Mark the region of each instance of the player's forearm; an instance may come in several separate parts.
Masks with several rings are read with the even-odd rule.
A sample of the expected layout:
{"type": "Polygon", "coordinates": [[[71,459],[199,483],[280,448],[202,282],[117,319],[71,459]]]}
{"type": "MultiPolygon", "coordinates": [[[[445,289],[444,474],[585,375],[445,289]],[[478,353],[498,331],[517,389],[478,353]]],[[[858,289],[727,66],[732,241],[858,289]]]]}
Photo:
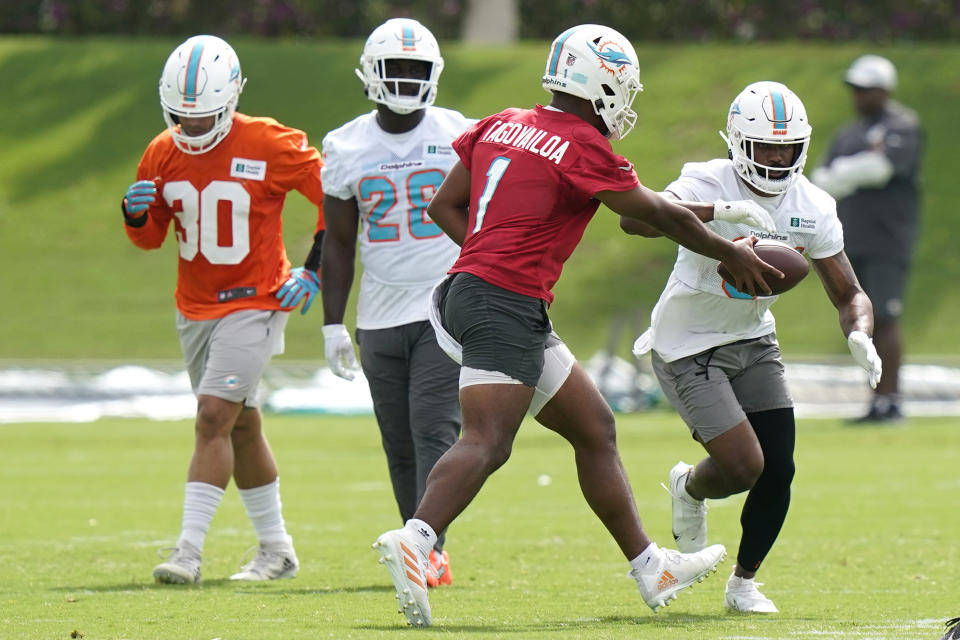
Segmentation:
{"type": "Polygon", "coordinates": [[[304,267],[309,270],[316,272],[321,268],[322,258],[322,245],[325,232],[321,229],[315,233],[313,243],[309,252],[304,262],[304,267]]]}
{"type": "Polygon", "coordinates": [[[148,250],[157,249],[162,246],[167,230],[167,226],[156,223],[146,211],[139,216],[128,216],[124,211],[124,229],[131,242],[142,249],[148,250]]]}
{"type": "Polygon", "coordinates": [[[838,306],[839,322],[844,335],[848,336],[852,331],[861,331],[871,337],[873,333],[873,308],[868,296],[860,290],[846,303],[838,306]]]}
{"type": "Polygon", "coordinates": [[[448,206],[440,206],[434,207],[432,202],[428,212],[433,221],[457,244],[462,246],[466,236],[468,220],[468,210],[464,208],[448,206]]]}
{"type": "Polygon", "coordinates": [[[325,233],[324,238],[321,261],[321,293],[324,315],[324,324],[342,324],[350,291],[354,277],[355,248],[353,244],[348,245],[334,241],[330,233],[325,233]]]}
{"type": "MultiPolygon", "coordinates": [[[[667,237],[674,241],[695,252],[721,261],[733,248],[732,242],[719,236],[704,225],[699,216],[689,209],[674,202],[664,199],[662,204],[654,215],[654,220],[650,222],[667,237]]],[[[711,212],[712,217],[712,204],[710,204],[711,212]]]]}
{"type": "Polygon", "coordinates": [[[656,228],[635,218],[627,217],[620,215],[620,228],[626,233],[633,235],[638,235],[649,238],[660,237],[664,235],[656,228]]]}
{"type": "Polygon", "coordinates": [[[714,218],[715,206],[713,202],[706,203],[702,202],[674,200],[670,199],[671,202],[689,210],[702,222],[711,222],[714,218]]]}

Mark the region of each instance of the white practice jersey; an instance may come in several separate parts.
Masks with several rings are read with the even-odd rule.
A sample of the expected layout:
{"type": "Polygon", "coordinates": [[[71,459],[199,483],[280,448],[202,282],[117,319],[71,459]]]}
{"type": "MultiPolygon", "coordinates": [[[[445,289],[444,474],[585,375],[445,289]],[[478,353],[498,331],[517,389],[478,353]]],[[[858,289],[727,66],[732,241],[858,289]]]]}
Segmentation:
{"type": "MultiPolygon", "coordinates": [[[[641,354],[653,348],[663,360],[669,362],[727,343],[760,337],[775,331],[775,320],[769,309],[778,296],[752,298],[738,291],[717,274],[718,261],[693,252],[680,246],[676,263],[665,288],[651,315],[651,327],[636,343],[634,352],[641,354]]],[[[809,259],[821,259],[835,255],[844,249],[842,227],[837,217],[835,199],[802,177],[784,194],[771,198],[757,196],[744,185],[727,159],[718,159],[703,163],[687,163],[680,176],[664,190],[682,200],[705,202],[720,200],[732,201],[752,199],[769,211],[778,231],[773,234],[741,224],[713,221],[706,224],[720,236],[733,240],[751,235],[782,241],[797,249],[809,259]]]]}
{"type": "Polygon", "coordinates": [[[360,215],[360,253],[363,270],[358,302],[357,327],[363,329],[381,329],[426,320],[430,290],[443,278],[458,256],[460,248],[427,216],[426,208],[448,172],[458,158],[451,145],[452,141],[476,122],[455,111],[430,106],[417,128],[402,134],[387,134],[376,122],[376,110],[360,116],[327,134],[322,143],[324,163],[321,175],[325,194],[347,200],[355,197],[360,215]]]}

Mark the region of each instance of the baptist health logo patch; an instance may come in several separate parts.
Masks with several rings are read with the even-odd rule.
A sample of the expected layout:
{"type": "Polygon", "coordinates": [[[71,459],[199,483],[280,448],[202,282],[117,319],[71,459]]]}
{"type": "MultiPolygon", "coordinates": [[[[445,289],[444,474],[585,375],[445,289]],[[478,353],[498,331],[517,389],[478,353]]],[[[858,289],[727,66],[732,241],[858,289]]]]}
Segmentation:
{"type": "Polygon", "coordinates": [[[451,156],[454,152],[451,145],[444,145],[432,143],[425,143],[423,147],[423,155],[451,156]]]}
{"type": "Polygon", "coordinates": [[[261,160],[256,160],[234,157],[231,161],[230,177],[261,181],[265,180],[267,163],[261,160]]]}
{"type": "Polygon", "coordinates": [[[790,217],[790,226],[793,228],[813,230],[816,229],[816,219],[807,219],[800,217],[790,217]]]}

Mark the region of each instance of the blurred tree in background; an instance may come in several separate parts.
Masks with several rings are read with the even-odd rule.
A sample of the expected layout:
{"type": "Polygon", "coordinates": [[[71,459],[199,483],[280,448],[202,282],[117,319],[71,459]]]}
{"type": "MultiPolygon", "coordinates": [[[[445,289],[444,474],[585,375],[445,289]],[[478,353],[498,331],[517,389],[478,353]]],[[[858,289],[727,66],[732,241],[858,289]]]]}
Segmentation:
{"type": "MultiPolygon", "coordinates": [[[[793,2],[742,0],[516,0],[520,38],[552,39],[560,30],[578,23],[592,22],[611,25],[636,40],[765,40],[792,39],[893,41],[954,39],[960,36],[960,3],[955,0],[797,0],[793,2]]],[[[229,0],[5,0],[0,3],[0,32],[15,33],[154,35],[185,35],[203,32],[268,36],[365,37],[371,29],[390,17],[411,16],[425,22],[440,39],[460,38],[468,6],[473,2],[482,10],[484,0],[229,0]]]]}

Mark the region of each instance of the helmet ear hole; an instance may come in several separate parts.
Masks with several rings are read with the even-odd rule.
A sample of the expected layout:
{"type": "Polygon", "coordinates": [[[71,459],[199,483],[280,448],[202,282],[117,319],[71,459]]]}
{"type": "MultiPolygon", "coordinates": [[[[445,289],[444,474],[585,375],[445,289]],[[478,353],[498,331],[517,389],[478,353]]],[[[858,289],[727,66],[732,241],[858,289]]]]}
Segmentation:
{"type": "Polygon", "coordinates": [[[616,96],[616,93],[611,86],[605,83],[601,86],[604,92],[607,96],[616,96]]]}

